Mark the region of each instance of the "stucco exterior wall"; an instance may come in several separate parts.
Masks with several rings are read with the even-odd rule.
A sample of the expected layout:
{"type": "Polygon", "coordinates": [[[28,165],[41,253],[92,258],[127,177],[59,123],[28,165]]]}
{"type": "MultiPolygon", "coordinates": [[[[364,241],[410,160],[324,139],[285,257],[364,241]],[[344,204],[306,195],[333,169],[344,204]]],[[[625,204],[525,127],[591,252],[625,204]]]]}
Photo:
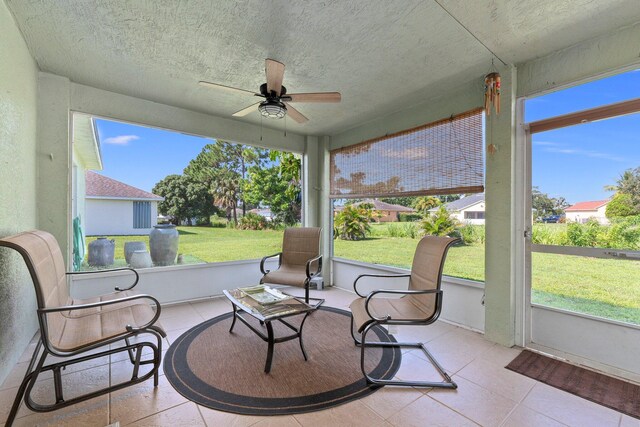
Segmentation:
{"type": "Polygon", "coordinates": [[[485,219],[471,219],[465,218],[465,212],[485,212],[485,204],[486,203],[482,202],[453,213],[452,215],[460,222],[464,224],[481,225],[485,225],[485,219]]]}
{"type": "MultiPolygon", "coordinates": [[[[0,238],[37,227],[36,190],[37,86],[38,70],[4,2],[0,2],[0,26],[1,32],[0,59],[0,180],[3,184],[0,188],[0,238]]],[[[35,314],[35,294],[30,276],[21,257],[13,250],[0,248],[0,334],[0,383],[2,383],[38,328],[35,314]]]]}
{"type": "Polygon", "coordinates": [[[600,224],[606,225],[610,224],[610,223],[606,216],[606,205],[601,207],[596,210],[588,211],[566,211],[566,218],[567,222],[586,223],[589,219],[593,218],[597,220],[600,224]]]}
{"type": "Polygon", "coordinates": [[[153,226],[157,224],[157,201],[151,201],[151,228],[133,228],[133,200],[116,200],[94,199],[87,198],[86,201],[86,212],[85,233],[87,236],[134,235],[148,235],[151,231],[153,226]]]}

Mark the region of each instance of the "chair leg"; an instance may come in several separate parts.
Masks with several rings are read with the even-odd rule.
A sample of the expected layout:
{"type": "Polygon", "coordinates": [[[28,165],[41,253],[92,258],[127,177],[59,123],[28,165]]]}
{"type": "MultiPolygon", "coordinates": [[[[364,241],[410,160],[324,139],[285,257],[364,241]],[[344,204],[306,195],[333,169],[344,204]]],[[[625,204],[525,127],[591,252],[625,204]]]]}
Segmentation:
{"type": "Polygon", "coordinates": [[[159,383],[159,371],[162,359],[162,341],[163,337],[166,337],[166,333],[161,329],[157,329],[153,326],[148,329],[152,329],[151,333],[156,336],[157,342],[157,354],[154,354],[154,387],[158,387],[159,383]]]}
{"type": "Polygon", "coordinates": [[[11,427],[16,417],[22,400],[30,383],[35,382],[40,371],[44,363],[47,354],[45,350],[40,358],[36,368],[33,372],[37,372],[38,374],[31,376],[30,374],[32,371],[39,352],[42,346],[42,341],[39,341],[34,352],[27,370],[18,390],[7,419],[5,422],[6,427],[11,427]]]}
{"type": "MultiPolygon", "coordinates": [[[[379,385],[406,386],[421,387],[456,389],[457,385],[446,372],[443,367],[439,364],[423,343],[391,342],[366,342],[366,336],[371,328],[380,324],[379,322],[373,322],[366,326],[362,333],[360,342],[361,352],[361,369],[364,376],[368,383],[379,385]],[[420,348],[425,354],[444,380],[440,382],[424,381],[414,381],[388,380],[370,377],[365,368],[365,351],[367,347],[391,347],[400,348],[405,347],[420,348]]],[[[353,335],[353,317],[352,319],[352,337],[353,335]]],[[[354,336],[354,340],[358,346],[358,342],[354,336]]]]}

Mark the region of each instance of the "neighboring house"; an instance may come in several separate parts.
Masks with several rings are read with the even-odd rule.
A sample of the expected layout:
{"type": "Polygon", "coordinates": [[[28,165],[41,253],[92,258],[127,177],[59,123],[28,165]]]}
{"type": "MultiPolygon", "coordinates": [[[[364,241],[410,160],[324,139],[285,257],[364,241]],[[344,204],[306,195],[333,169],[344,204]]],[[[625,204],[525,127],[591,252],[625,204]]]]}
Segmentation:
{"type": "Polygon", "coordinates": [[[605,213],[607,204],[610,202],[610,198],[606,200],[590,201],[579,202],[565,209],[566,218],[567,222],[585,223],[592,218],[597,220],[601,224],[605,225],[609,224],[609,220],[606,217],[605,213]]]}
{"type": "Polygon", "coordinates": [[[269,221],[273,220],[274,216],[270,209],[268,208],[256,208],[248,211],[248,213],[254,213],[261,216],[265,218],[269,221]]]}
{"type": "MultiPolygon", "coordinates": [[[[399,221],[399,213],[415,213],[414,209],[400,205],[386,203],[376,199],[367,199],[360,202],[354,203],[354,206],[358,206],[362,204],[371,204],[379,216],[374,219],[378,222],[395,222],[399,221]]],[[[341,206],[342,207],[336,207],[335,211],[340,211],[345,207],[341,206]]]]}
{"type": "Polygon", "coordinates": [[[161,197],[92,171],[86,171],[86,216],[85,225],[86,235],[147,235],[157,223],[158,211],[157,203],[165,199],[161,197]]]}
{"type": "MultiPolygon", "coordinates": [[[[485,197],[484,193],[480,193],[461,198],[452,202],[447,203],[443,206],[451,213],[451,216],[455,217],[459,222],[477,225],[485,225],[485,197]]],[[[429,211],[432,212],[436,211],[439,208],[434,208],[429,211]]]]}

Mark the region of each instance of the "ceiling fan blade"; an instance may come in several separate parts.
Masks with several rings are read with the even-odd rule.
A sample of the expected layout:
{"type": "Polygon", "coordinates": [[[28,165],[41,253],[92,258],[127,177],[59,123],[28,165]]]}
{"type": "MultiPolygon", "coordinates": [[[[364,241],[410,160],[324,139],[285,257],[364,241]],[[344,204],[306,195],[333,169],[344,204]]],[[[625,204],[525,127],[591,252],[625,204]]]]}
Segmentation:
{"type": "Polygon", "coordinates": [[[308,121],[308,118],[306,117],[301,113],[293,107],[288,104],[289,103],[285,103],[287,110],[288,115],[295,121],[298,123],[304,123],[308,121]]]}
{"type": "Polygon", "coordinates": [[[214,83],[205,81],[199,81],[199,84],[204,87],[224,90],[230,92],[241,93],[245,94],[261,96],[261,95],[256,93],[252,91],[241,89],[224,85],[214,83]]]}
{"type": "Polygon", "coordinates": [[[282,84],[284,75],[285,65],[277,61],[270,59],[265,59],[265,70],[267,82],[267,89],[270,94],[272,90],[279,96],[281,92],[282,84]]]}
{"type": "Polygon", "coordinates": [[[338,92],[324,92],[320,93],[309,93],[287,94],[283,97],[287,97],[292,98],[286,101],[288,102],[298,102],[321,103],[336,103],[341,101],[341,94],[338,92]]]}
{"type": "Polygon", "coordinates": [[[237,117],[242,117],[256,110],[260,102],[258,102],[247,107],[232,114],[232,116],[237,117]]]}

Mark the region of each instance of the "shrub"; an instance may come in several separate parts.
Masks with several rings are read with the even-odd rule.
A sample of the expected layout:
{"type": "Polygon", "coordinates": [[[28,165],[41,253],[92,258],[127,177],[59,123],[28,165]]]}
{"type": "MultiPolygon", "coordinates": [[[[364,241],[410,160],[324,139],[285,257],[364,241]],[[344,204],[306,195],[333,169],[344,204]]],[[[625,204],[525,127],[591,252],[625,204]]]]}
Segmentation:
{"type": "Polygon", "coordinates": [[[640,215],[635,215],[622,218],[613,218],[611,226],[608,227],[606,238],[606,247],[622,249],[630,249],[635,250],[640,249],[640,215]]]}
{"type": "Polygon", "coordinates": [[[470,245],[473,244],[483,244],[485,241],[485,225],[478,225],[466,224],[459,227],[457,231],[464,244],[470,245]]]}
{"type": "Polygon", "coordinates": [[[209,217],[197,217],[195,222],[196,226],[207,226],[210,224],[210,220],[209,217]]]}
{"type": "Polygon", "coordinates": [[[239,220],[237,228],[244,230],[263,230],[268,228],[269,226],[267,219],[264,217],[255,213],[249,212],[239,220]]]}
{"type": "Polygon", "coordinates": [[[421,220],[423,217],[421,214],[417,213],[398,213],[398,218],[400,222],[413,222],[421,220]]]}
{"type": "Polygon", "coordinates": [[[226,218],[220,217],[217,215],[211,215],[209,219],[210,225],[211,227],[216,228],[226,228],[228,223],[228,222],[226,218]]]}
{"type": "Polygon", "coordinates": [[[417,225],[414,223],[388,223],[387,226],[387,232],[390,237],[411,238],[415,238],[419,236],[419,231],[417,225]]]}
{"type": "Polygon", "coordinates": [[[371,204],[361,204],[357,206],[351,205],[346,205],[341,211],[337,213],[334,219],[334,238],[339,238],[343,240],[361,240],[365,238],[367,234],[371,232],[371,228],[370,224],[374,218],[374,213],[371,204]]]}
{"type": "Polygon", "coordinates": [[[425,235],[443,236],[452,234],[455,232],[459,222],[454,217],[453,218],[443,205],[438,210],[424,219],[421,223],[421,227],[425,235]]]}
{"type": "Polygon", "coordinates": [[[551,245],[568,245],[569,241],[567,235],[567,227],[562,226],[558,226],[554,224],[533,224],[532,243],[536,244],[551,245]]]}
{"type": "Polygon", "coordinates": [[[633,204],[632,196],[628,194],[622,193],[616,193],[610,202],[607,204],[605,213],[606,217],[610,219],[618,217],[626,217],[638,214],[633,204]]]}
{"type": "Polygon", "coordinates": [[[568,243],[573,246],[590,247],[603,246],[599,243],[606,239],[601,238],[604,228],[597,220],[591,219],[586,224],[570,223],[567,227],[567,233],[568,243]]]}

